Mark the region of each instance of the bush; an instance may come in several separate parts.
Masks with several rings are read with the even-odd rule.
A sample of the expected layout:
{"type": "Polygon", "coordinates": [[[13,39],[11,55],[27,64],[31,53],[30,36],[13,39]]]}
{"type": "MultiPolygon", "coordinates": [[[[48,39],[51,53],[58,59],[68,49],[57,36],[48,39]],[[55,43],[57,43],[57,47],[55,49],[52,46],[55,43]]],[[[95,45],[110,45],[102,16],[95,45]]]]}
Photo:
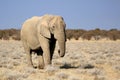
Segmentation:
{"type": "MultiPolygon", "coordinates": [[[[120,30],[115,29],[107,30],[109,31],[105,30],[102,30],[98,28],[94,29],[96,30],[90,30],[86,31],[88,30],[78,29],[67,29],[66,32],[66,36],[68,40],[69,38],[69,40],[73,38],[77,40],[81,37],[83,39],[87,40],[91,40],[93,37],[96,41],[97,40],[104,38],[109,38],[111,40],[116,40],[120,39],[120,30]]],[[[14,40],[20,40],[20,29],[7,29],[3,30],[0,30],[0,39],[9,40],[11,38],[14,40]]]]}
{"type": "Polygon", "coordinates": [[[112,30],[108,31],[108,36],[111,40],[115,40],[120,39],[120,31],[119,31],[115,29],[110,29],[112,30]]]}
{"type": "Polygon", "coordinates": [[[96,41],[97,40],[104,38],[109,38],[111,40],[115,40],[120,39],[120,31],[116,29],[112,29],[108,31],[106,30],[101,30],[98,28],[94,29],[96,30],[88,30],[88,31],[80,29],[76,30],[72,29],[67,29],[66,32],[67,39],[71,40],[69,39],[74,38],[77,40],[81,37],[83,39],[87,40],[91,40],[93,37],[96,41]]]}
{"type": "Polygon", "coordinates": [[[87,31],[80,29],[76,30],[78,29],[67,29],[66,31],[66,35],[67,39],[71,40],[69,39],[74,38],[77,40],[80,38],[78,37],[80,37],[87,31]]]}
{"type": "Polygon", "coordinates": [[[0,39],[7,40],[9,40],[11,38],[15,40],[20,40],[20,30],[14,29],[7,29],[3,30],[0,30],[0,39]]]}

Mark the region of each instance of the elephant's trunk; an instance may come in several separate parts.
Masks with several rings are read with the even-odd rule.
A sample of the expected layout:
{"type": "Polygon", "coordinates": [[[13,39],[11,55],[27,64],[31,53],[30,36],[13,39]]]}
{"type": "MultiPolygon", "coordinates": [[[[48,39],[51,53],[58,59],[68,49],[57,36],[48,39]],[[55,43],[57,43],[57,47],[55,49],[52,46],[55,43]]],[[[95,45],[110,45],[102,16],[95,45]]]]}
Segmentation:
{"type": "Polygon", "coordinates": [[[60,50],[58,52],[60,56],[60,57],[64,57],[65,53],[65,48],[66,50],[65,46],[65,42],[58,41],[59,46],[60,50]]]}
{"type": "Polygon", "coordinates": [[[58,54],[59,52],[60,57],[64,57],[66,48],[66,44],[65,41],[66,43],[65,35],[63,35],[59,38],[61,39],[58,39],[58,43],[59,47],[58,54]]]}

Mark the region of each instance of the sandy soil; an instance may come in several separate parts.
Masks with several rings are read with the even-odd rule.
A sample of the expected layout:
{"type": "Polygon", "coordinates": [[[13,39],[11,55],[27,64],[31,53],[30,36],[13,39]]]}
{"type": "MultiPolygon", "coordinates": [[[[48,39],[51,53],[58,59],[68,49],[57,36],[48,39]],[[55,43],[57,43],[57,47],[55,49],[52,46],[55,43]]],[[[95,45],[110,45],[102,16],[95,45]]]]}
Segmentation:
{"type": "MultiPolygon", "coordinates": [[[[65,57],[64,58],[60,58],[57,52],[58,46],[57,44],[55,51],[55,52],[52,63],[53,67],[51,67],[46,70],[42,70],[31,68],[26,66],[27,62],[26,59],[26,55],[23,48],[22,43],[19,41],[0,41],[0,80],[120,80],[120,41],[68,41],[66,47],[67,48],[65,57]]],[[[37,65],[37,57],[36,55],[32,55],[34,65],[37,65]]]]}

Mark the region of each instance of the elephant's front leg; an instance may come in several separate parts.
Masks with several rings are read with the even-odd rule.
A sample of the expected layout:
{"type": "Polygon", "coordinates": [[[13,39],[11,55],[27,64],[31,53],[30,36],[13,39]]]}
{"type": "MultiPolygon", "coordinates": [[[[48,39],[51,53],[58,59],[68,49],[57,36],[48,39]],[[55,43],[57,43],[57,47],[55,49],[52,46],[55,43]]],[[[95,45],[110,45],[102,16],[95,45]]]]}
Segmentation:
{"type": "Polygon", "coordinates": [[[45,38],[44,43],[42,41],[41,46],[41,47],[43,51],[43,55],[44,65],[45,68],[50,65],[51,65],[51,61],[50,56],[51,58],[50,51],[50,46],[49,41],[50,40],[46,39],[45,38]]]}
{"type": "Polygon", "coordinates": [[[50,56],[51,58],[50,51],[50,50],[47,46],[43,51],[43,61],[44,59],[45,68],[50,65],[51,65],[51,61],[50,56]]]}
{"type": "Polygon", "coordinates": [[[39,69],[43,69],[44,67],[44,63],[43,56],[42,55],[38,55],[38,67],[39,69]]]}

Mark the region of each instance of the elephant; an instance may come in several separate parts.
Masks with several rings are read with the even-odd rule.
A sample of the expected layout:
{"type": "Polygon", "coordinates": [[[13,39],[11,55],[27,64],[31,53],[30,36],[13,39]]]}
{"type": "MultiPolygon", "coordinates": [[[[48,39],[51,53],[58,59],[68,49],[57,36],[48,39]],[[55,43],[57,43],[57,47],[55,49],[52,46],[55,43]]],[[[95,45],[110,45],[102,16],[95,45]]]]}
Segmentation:
{"type": "Polygon", "coordinates": [[[38,59],[38,66],[36,66],[40,69],[44,69],[48,66],[51,66],[52,62],[52,59],[55,48],[56,42],[57,40],[59,48],[58,51],[60,57],[64,57],[66,48],[66,36],[65,31],[66,25],[64,20],[63,17],[62,17],[58,15],[52,15],[46,14],[42,16],[35,16],[25,21],[22,26],[21,31],[21,40],[23,44],[24,49],[27,57],[25,58],[27,58],[28,66],[33,67],[34,67],[32,60],[32,55],[30,54],[34,53],[32,52],[37,53],[38,59]]]}

